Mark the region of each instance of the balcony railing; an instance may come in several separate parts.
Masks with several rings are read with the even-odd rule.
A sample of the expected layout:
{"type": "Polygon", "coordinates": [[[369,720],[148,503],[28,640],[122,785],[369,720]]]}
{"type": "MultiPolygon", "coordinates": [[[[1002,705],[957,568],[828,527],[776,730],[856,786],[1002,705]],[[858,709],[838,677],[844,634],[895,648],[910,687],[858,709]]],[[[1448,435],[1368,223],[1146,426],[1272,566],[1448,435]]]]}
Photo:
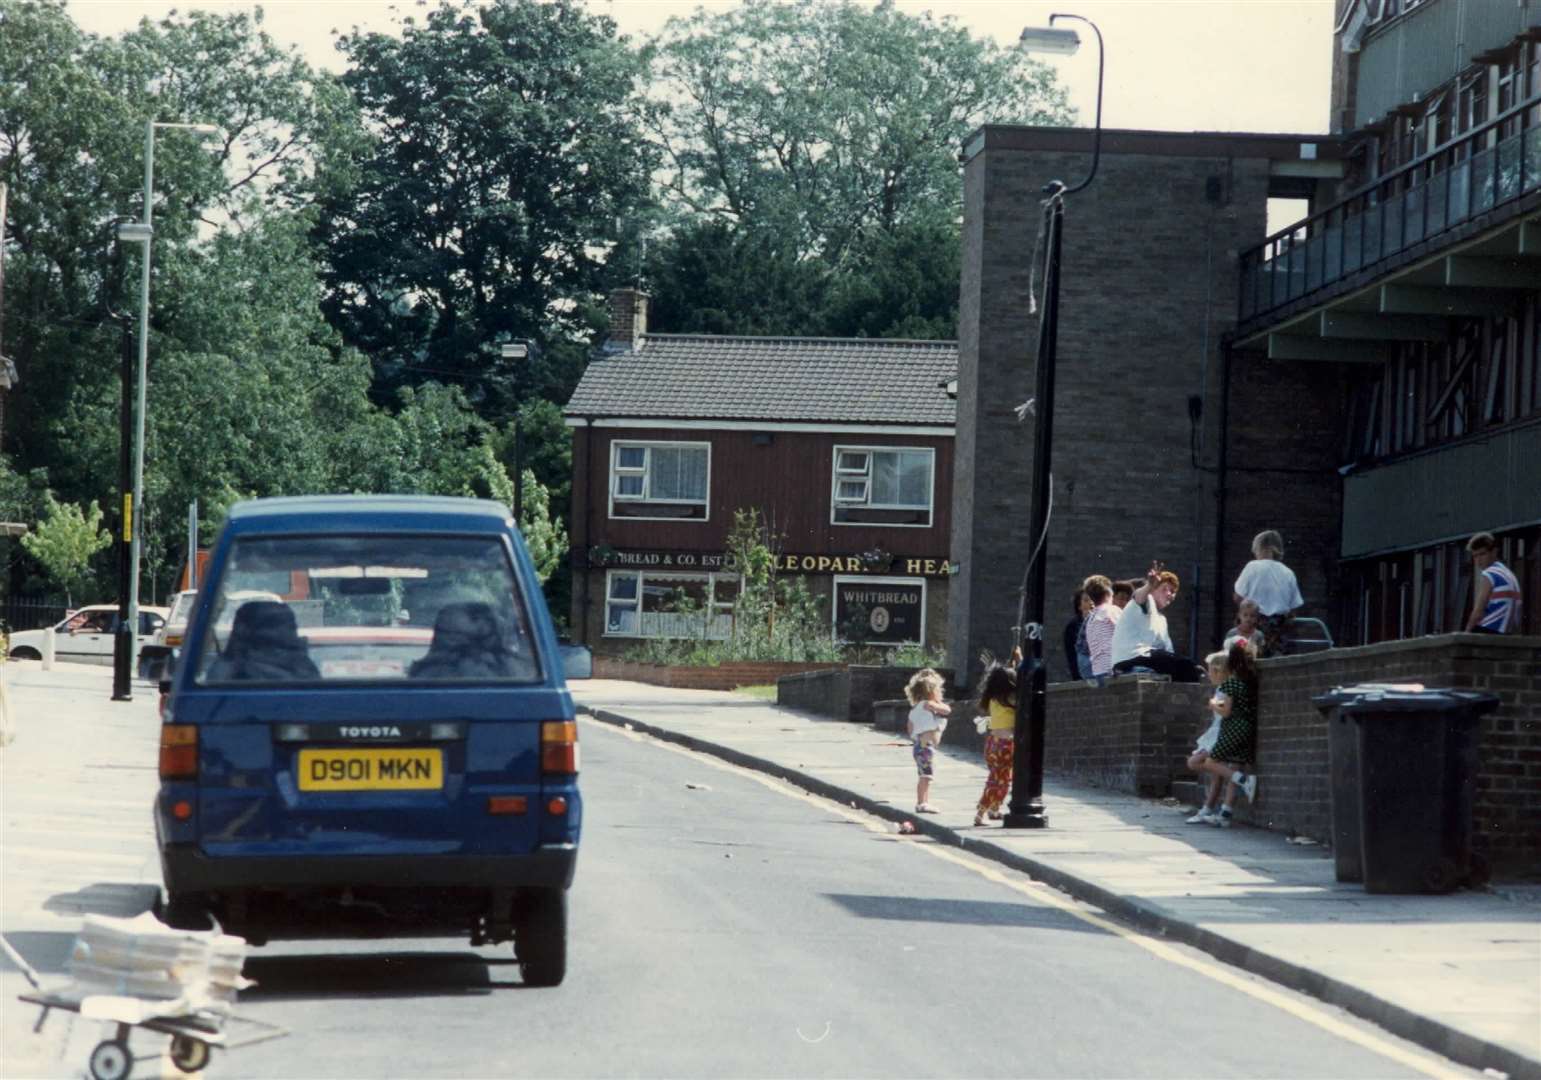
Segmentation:
{"type": "Polygon", "coordinates": [[[1541,103],[1537,96],[1363,187],[1337,203],[1268,238],[1263,244],[1242,254],[1238,319],[1244,322],[1331,285],[1419,243],[1453,229],[1483,213],[1541,187],[1541,126],[1528,126],[1489,145],[1495,133],[1523,124],[1526,113],[1541,103]]]}

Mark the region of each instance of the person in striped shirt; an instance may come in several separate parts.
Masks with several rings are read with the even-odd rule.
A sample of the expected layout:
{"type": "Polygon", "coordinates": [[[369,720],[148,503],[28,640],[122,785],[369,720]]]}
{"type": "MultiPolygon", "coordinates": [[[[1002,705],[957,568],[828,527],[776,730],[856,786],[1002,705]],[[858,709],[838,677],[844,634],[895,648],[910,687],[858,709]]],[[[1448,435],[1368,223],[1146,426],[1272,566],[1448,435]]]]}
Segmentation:
{"type": "Polygon", "coordinates": [[[1474,563],[1474,604],[1466,626],[1468,632],[1503,634],[1518,629],[1521,596],[1519,582],[1514,573],[1498,559],[1499,550],[1497,540],[1490,533],[1480,533],[1473,536],[1466,545],[1474,563]]]}
{"type": "Polygon", "coordinates": [[[1112,646],[1117,624],[1123,611],[1112,602],[1112,583],[1108,577],[1098,574],[1086,578],[1082,587],[1094,606],[1086,623],[1086,637],[1093,677],[1108,676],[1112,669],[1112,646]]]}

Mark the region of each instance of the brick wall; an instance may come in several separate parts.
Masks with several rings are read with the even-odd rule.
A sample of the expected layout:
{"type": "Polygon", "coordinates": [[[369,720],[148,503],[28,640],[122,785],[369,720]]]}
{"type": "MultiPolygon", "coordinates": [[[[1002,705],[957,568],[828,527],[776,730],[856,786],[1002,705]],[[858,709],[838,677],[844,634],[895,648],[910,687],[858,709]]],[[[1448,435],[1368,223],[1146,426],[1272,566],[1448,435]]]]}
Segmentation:
{"type": "MultiPolygon", "coordinates": [[[[777,680],[777,704],[835,718],[864,723],[874,723],[873,704],[881,700],[902,698],[905,686],[918,668],[869,665],[851,665],[843,670],[791,675],[777,680]]],[[[952,674],[949,669],[936,669],[946,682],[950,682],[952,674]]]]}
{"type": "Polygon", "coordinates": [[[1045,769],[1119,791],[1148,796],[1167,795],[1173,776],[1187,775],[1183,762],[1207,719],[1204,703],[1211,689],[1206,685],[1173,683],[1132,676],[1114,678],[1104,687],[1079,682],[1054,684],[1048,688],[1045,740],[1045,769]]]}
{"type": "MultiPolygon", "coordinates": [[[[1073,588],[1090,572],[1129,578],[1159,557],[1182,578],[1182,591],[1167,615],[1177,651],[1203,655],[1220,640],[1232,614],[1231,588],[1255,532],[1274,527],[1285,535],[1312,614],[1332,589],[1328,557],[1337,542],[1340,371],[1332,365],[1292,365],[1233,361],[1226,464],[1244,470],[1227,496],[1225,527],[1218,525],[1223,334],[1235,326],[1238,253],[1264,239],[1269,158],[1298,154],[1298,145],[1266,136],[1167,134],[1106,131],[1097,179],[1066,202],[1053,452],[1054,510],[1047,543],[1046,652],[1051,680],[1068,676],[1058,643],[1073,588]],[[1197,457],[1190,444],[1189,395],[1201,399],[1197,457]]],[[[948,649],[963,678],[972,682],[978,650],[1007,651],[1030,541],[1028,530],[1033,429],[1011,410],[1033,394],[1038,322],[1028,305],[1044,182],[1056,177],[1074,183],[1089,167],[1090,135],[990,126],[971,139],[966,157],[959,337],[959,385],[952,548],[961,568],[952,585],[948,649]]]]}
{"type": "Polygon", "coordinates": [[[737,687],[774,684],[784,675],[812,670],[829,670],[844,667],[836,663],[753,662],[745,661],[726,662],[715,667],[696,667],[646,664],[619,660],[595,655],[594,660],[594,678],[619,679],[677,688],[720,690],[731,690],[737,687]]]}
{"type": "MultiPolygon", "coordinates": [[[[1497,694],[1503,703],[1481,723],[1475,784],[1475,847],[1497,871],[1510,876],[1541,875],[1541,639],[1455,634],[1262,661],[1257,767],[1261,783],[1256,805],[1239,808],[1241,818],[1261,827],[1331,842],[1328,721],[1312,700],[1335,687],[1365,682],[1419,682],[1426,686],[1482,690],[1497,694]]],[[[1151,796],[1167,794],[1173,781],[1191,779],[1184,762],[1199,732],[1207,725],[1207,686],[1164,683],[1130,677],[1114,679],[1105,689],[1082,683],[1053,684],[1048,689],[1045,769],[1114,789],[1151,796]]]]}
{"type": "Polygon", "coordinates": [[[777,693],[776,700],[779,705],[841,720],[847,719],[850,711],[850,678],[844,668],[836,670],[783,675],[776,680],[777,693]]]}
{"type": "Polygon", "coordinates": [[[1499,872],[1541,875],[1541,639],[1451,634],[1337,650],[1310,656],[1263,661],[1258,747],[1260,795],[1253,819],[1269,828],[1327,840],[1330,835],[1330,799],[1328,786],[1327,721],[1310,700],[1336,686],[1364,682],[1421,682],[1427,686],[1483,690],[1498,694],[1503,704],[1482,720],[1479,733],[1475,804],[1475,847],[1499,872]]]}

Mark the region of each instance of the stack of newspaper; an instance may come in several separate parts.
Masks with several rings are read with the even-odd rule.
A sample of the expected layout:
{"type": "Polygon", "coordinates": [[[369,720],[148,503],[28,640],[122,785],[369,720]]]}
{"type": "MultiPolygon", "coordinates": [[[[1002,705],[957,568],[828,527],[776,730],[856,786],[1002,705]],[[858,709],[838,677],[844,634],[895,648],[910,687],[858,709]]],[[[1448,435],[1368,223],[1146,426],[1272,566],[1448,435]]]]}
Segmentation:
{"type": "Polygon", "coordinates": [[[201,1013],[221,1017],[230,1014],[238,991],[252,984],[241,976],[246,947],[245,939],[212,931],[179,931],[167,927],[148,912],[132,919],[86,915],[67,964],[72,978],[71,994],[82,998],[82,1014],[134,1022],[152,1016],[175,1016],[201,1013]]]}

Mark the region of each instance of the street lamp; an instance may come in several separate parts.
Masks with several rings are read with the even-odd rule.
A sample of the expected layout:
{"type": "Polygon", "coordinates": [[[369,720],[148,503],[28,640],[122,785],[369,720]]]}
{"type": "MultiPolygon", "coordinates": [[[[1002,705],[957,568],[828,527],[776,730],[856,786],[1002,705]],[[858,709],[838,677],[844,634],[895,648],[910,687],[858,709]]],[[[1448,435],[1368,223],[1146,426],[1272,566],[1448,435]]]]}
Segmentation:
{"type": "Polygon", "coordinates": [[[1027,629],[1024,655],[1018,670],[1018,699],[1014,741],[1012,791],[1003,824],[1009,828],[1044,828],[1048,822],[1042,798],[1046,703],[1046,669],[1043,661],[1047,544],[1052,478],[1050,467],[1064,196],[1086,189],[1094,178],[1099,160],[1102,99],[1103,47],[1101,33],[1091,21],[1078,15],[1051,14],[1048,27],[1025,29],[1018,44],[1023,51],[1069,55],[1079,47],[1080,39],[1074,30],[1053,27],[1055,20],[1072,19],[1090,26],[1097,38],[1099,53],[1098,89],[1092,163],[1088,176],[1073,188],[1056,179],[1044,186],[1043,225],[1046,236],[1044,299],[1040,314],[1035,393],[1031,406],[1036,419],[1030,532],[1033,547],[1024,584],[1018,625],[1027,629]]]}
{"type": "MultiPolygon", "coordinates": [[[[515,410],[515,503],[514,514],[516,527],[522,528],[523,451],[521,403],[516,393],[515,410]]],[[[501,343],[500,350],[501,358],[505,360],[525,360],[529,354],[529,342],[524,342],[501,343]]]]}
{"type": "MultiPolygon", "coordinates": [[[[119,616],[114,642],[113,679],[111,701],[132,701],[131,681],[135,620],[130,617],[133,518],[132,509],[131,447],[134,357],[132,329],[134,318],[125,311],[119,311],[109,306],[108,316],[118,322],[121,330],[120,371],[120,428],[119,469],[121,524],[118,534],[118,580],[119,616]]],[[[113,289],[119,284],[123,248],[126,243],[143,243],[147,258],[153,227],[124,218],[114,219],[116,244],[113,271],[113,289]]]]}
{"type": "Polygon", "coordinates": [[[134,440],[134,473],[132,499],[124,508],[131,539],[128,613],[128,646],[131,659],[137,652],[139,621],[139,575],[142,535],[143,476],[147,390],[147,368],[151,263],[151,241],[153,234],[153,181],[154,137],[156,129],[183,129],[202,135],[219,134],[221,130],[216,125],[148,121],[145,128],[145,164],[142,217],[141,222],[143,233],[131,238],[145,243],[141,264],[140,325],[138,348],[137,393],[134,440]]]}

